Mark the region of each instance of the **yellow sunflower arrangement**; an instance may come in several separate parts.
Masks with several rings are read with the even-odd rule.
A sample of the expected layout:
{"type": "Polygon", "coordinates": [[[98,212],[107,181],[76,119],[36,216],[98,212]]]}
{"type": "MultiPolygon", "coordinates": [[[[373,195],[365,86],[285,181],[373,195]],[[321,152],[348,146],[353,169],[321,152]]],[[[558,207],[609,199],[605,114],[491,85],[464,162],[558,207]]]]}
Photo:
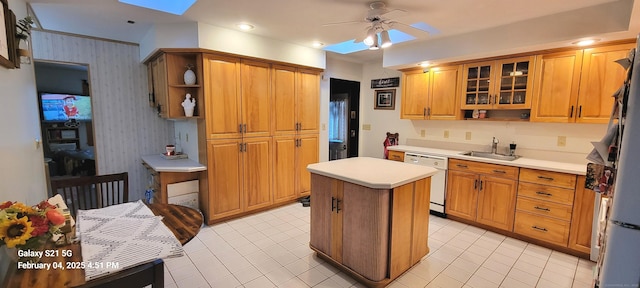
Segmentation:
{"type": "Polygon", "coordinates": [[[44,201],[35,206],[29,207],[22,203],[8,201],[0,204],[0,246],[5,245],[9,248],[16,247],[20,249],[35,248],[43,240],[49,239],[52,235],[60,233],[59,228],[65,224],[65,218],[61,212],[54,206],[44,201]]]}

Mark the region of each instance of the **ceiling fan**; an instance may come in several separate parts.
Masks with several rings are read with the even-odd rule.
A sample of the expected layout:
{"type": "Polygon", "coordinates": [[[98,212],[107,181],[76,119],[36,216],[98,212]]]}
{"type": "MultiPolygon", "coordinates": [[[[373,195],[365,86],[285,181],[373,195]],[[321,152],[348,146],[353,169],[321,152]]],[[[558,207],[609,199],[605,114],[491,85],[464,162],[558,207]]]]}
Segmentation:
{"type": "Polygon", "coordinates": [[[407,11],[400,9],[387,9],[385,2],[377,1],[369,4],[369,9],[364,19],[359,21],[350,21],[324,24],[323,26],[328,26],[352,24],[364,23],[368,24],[364,33],[360,36],[355,38],[354,43],[364,42],[371,50],[376,50],[380,48],[384,48],[392,45],[389,33],[390,30],[397,30],[412,36],[416,38],[427,33],[426,31],[395,20],[397,18],[403,17],[409,14],[407,11]]]}

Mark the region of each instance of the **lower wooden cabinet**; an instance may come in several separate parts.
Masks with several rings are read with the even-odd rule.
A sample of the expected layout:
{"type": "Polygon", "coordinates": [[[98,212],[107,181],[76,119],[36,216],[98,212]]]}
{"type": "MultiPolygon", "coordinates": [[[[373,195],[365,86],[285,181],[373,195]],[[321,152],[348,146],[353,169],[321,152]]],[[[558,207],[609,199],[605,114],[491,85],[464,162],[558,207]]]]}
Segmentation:
{"type": "Polygon", "coordinates": [[[592,229],[593,223],[592,223],[594,215],[593,214],[595,202],[595,192],[585,188],[585,176],[578,176],[575,193],[575,199],[573,203],[573,212],[571,220],[571,226],[568,244],[568,248],[585,253],[590,253],[591,251],[592,229]]]}
{"type": "Polygon", "coordinates": [[[513,228],[517,182],[514,178],[518,176],[518,168],[500,165],[461,160],[450,159],[447,184],[447,200],[445,204],[446,213],[452,215],[511,232],[513,228]]]}
{"type": "Polygon", "coordinates": [[[257,137],[253,138],[212,140],[207,142],[208,164],[209,204],[210,211],[209,219],[214,220],[271,205],[273,201],[271,193],[271,166],[272,160],[271,137],[257,137]]]}
{"type": "Polygon", "coordinates": [[[274,157],[273,167],[274,197],[274,202],[277,203],[293,200],[303,196],[310,195],[310,173],[306,170],[307,165],[318,162],[318,138],[317,134],[302,135],[278,136],[273,137],[274,157]]]}
{"type": "Polygon", "coordinates": [[[404,159],[405,153],[400,151],[389,150],[388,153],[388,159],[391,160],[395,161],[404,162],[404,159]]]}

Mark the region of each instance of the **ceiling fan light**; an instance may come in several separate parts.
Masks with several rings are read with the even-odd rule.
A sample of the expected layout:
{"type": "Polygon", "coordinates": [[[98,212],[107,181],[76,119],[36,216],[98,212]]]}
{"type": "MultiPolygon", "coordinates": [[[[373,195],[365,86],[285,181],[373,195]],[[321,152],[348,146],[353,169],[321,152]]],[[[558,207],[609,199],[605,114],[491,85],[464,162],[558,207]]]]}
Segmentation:
{"type": "Polygon", "coordinates": [[[369,50],[378,50],[380,48],[378,39],[378,35],[374,33],[372,38],[373,40],[371,45],[369,45],[369,50]]]}
{"type": "Polygon", "coordinates": [[[390,39],[388,31],[385,30],[380,33],[381,43],[381,48],[386,48],[392,45],[393,44],[390,39]]]}
{"type": "Polygon", "coordinates": [[[375,30],[372,26],[367,32],[366,37],[363,41],[364,44],[370,46],[375,42],[377,42],[377,35],[375,30]]]}

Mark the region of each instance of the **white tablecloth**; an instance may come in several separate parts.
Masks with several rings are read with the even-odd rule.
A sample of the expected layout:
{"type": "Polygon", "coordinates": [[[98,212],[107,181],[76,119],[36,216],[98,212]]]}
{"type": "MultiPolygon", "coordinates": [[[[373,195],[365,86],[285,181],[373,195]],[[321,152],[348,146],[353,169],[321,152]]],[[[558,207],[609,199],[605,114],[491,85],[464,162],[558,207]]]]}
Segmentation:
{"type": "Polygon", "coordinates": [[[99,209],[85,210],[78,210],[77,230],[80,234],[82,255],[85,266],[86,281],[160,258],[175,257],[182,256],[184,252],[181,244],[174,235],[164,224],[161,216],[155,216],[149,208],[142,202],[137,202],[121,204],[99,209]]]}

